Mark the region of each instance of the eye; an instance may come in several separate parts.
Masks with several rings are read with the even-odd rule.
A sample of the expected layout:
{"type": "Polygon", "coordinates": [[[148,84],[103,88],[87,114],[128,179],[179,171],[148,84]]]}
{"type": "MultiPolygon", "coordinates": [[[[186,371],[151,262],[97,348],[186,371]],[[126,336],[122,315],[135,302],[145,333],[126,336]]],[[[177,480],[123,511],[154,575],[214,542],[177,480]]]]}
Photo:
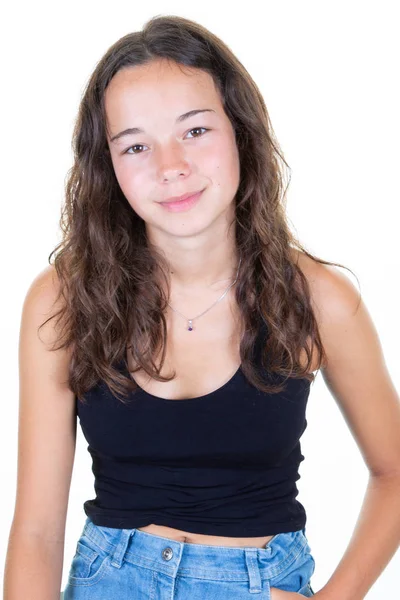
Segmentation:
{"type": "Polygon", "coordinates": [[[142,149],[144,146],[145,145],[137,144],[132,146],[131,146],[126,149],[123,153],[124,154],[138,154],[142,152],[128,152],[130,149],[135,148],[141,147],[142,149]]]}
{"type": "MultiPolygon", "coordinates": [[[[141,144],[137,144],[127,148],[123,153],[124,154],[139,154],[143,152],[129,152],[129,150],[136,148],[141,148],[145,147],[145,146],[141,144]]],[[[187,133],[191,133],[195,131],[204,130],[204,132],[209,131],[209,128],[201,127],[197,127],[192,129],[187,133]]],[[[200,137],[205,134],[203,132],[202,134],[193,136],[196,137],[200,137]]]]}
{"type": "MultiPolygon", "coordinates": [[[[210,129],[203,127],[197,127],[192,129],[187,133],[190,133],[194,131],[198,131],[202,129],[202,130],[207,131],[210,129]]],[[[205,134],[200,134],[202,135],[197,135],[194,137],[200,137],[205,134]]]]}

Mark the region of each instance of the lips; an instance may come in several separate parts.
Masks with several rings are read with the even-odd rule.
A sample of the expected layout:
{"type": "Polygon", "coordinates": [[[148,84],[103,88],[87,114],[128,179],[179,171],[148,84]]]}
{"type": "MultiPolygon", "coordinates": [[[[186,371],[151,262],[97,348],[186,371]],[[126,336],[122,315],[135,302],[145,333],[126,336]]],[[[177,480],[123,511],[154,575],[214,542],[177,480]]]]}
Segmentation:
{"type": "Polygon", "coordinates": [[[161,204],[166,204],[174,202],[179,202],[197,194],[201,192],[203,190],[199,190],[184,194],[180,196],[171,197],[161,202],[161,204]]]}
{"type": "Polygon", "coordinates": [[[204,191],[203,189],[198,192],[190,195],[186,194],[183,197],[184,199],[172,202],[161,202],[160,205],[163,209],[173,213],[180,212],[185,212],[189,210],[197,204],[204,191]]]}

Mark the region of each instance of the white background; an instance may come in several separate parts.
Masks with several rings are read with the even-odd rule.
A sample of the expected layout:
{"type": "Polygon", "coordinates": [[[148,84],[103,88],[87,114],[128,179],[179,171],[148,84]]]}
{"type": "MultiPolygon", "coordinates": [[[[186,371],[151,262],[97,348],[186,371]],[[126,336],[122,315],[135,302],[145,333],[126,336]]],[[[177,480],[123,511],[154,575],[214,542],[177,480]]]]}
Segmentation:
{"type": "MultiPolygon", "coordinates": [[[[22,303],[31,281],[47,264],[48,255],[60,238],[58,224],[66,174],[71,165],[71,133],[81,94],[88,77],[107,48],[124,34],[141,29],[146,20],[157,14],[175,14],[196,20],[224,40],[243,63],[263,93],[276,134],[293,174],[288,192],[288,216],[302,243],[318,257],[346,265],[357,274],[364,299],[378,331],[388,367],[396,388],[400,390],[399,336],[399,177],[399,26],[397,2],[246,1],[238,6],[204,0],[200,3],[150,1],[142,4],[137,2],[14,2],[1,12],[1,180],[2,212],[0,244],[1,268],[1,315],[2,413],[0,439],[2,496],[0,562],[4,565],[8,534],[14,510],[16,482],[18,409],[18,338],[22,303]]],[[[307,534],[317,565],[312,581],[314,591],[322,588],[338,564],[352,535],[369,475],[358,448],[320,374],[312,387],[307,410],[308,427],[302,438],[302,451],[306,458],[301,465],[298,498],[308,510],[307,534]]],[[[83,502],[94,497],[93,478],[86,442],[78,425],[77,449],[68,512],[62,590],[84,521],[83,502]]],[[[366,597],[370,600],[393,598],[399,587],[399,551],[366,597]]],[[[347,270],[342,271],[358,286],[356,279],[347,270]]]]}

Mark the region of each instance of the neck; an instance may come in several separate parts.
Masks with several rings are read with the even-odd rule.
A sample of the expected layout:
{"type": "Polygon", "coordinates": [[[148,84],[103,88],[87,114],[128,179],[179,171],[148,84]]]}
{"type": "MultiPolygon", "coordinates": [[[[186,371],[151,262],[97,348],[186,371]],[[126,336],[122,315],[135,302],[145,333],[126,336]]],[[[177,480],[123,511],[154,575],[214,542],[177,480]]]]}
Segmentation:
{"type": "Polygon", "coordinates": [[[193,260],[186,256],[182,257],[179,261],[174,259],[170,260],[170,268],[169,272],[171,288],[176,294],[181,295],[205,292],[209,291],[213,292],[225,289],[233,282],[236,277],[239,264],[239,258],[235,252],[230,255],[225,255],[222,260],[218,260],[218,256],[212,255],[212,259],[210,254],[202,260],[197,257],[193,260]]]}

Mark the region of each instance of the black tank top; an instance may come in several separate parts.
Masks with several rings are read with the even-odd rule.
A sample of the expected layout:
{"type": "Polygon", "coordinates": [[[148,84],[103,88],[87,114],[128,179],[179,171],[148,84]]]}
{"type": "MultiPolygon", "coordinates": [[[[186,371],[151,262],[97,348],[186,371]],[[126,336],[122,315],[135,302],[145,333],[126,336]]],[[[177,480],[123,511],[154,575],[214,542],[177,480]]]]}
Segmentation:
{"type": "MultiPolygon", "coordinates": [[[[86,405],[76,400],[76,409],[92,461],[96,498],[84,502],[84,512],[96,525],[117,528],[140,528],[152,523],[201,534],[231,537],[260,537],[303,529],[306,524],[306,511],[296,498],[299,463],[305,459],[301,452],[300,438],[307,426],[305,414],[311,383],[306,379],[289,379],[285,384],[285,390],[276,394],[265,394],[248,383],[240,367],[231,379],[217,390],[200,397],[178,400],[163,399],[152,395],[140,388],[129,396],[125,405],[115,397],[104,382],[100,382],[85,394],[86,405]]],[[[256,346],[255,355],[258,361],[266,330],[263,324],[256,346]]],[[[124,359],[118,366],[128,376],[126,363],[124,359]]],[[[283,381],[283,377],[274,375],[273,381],[283,381]]]]}

